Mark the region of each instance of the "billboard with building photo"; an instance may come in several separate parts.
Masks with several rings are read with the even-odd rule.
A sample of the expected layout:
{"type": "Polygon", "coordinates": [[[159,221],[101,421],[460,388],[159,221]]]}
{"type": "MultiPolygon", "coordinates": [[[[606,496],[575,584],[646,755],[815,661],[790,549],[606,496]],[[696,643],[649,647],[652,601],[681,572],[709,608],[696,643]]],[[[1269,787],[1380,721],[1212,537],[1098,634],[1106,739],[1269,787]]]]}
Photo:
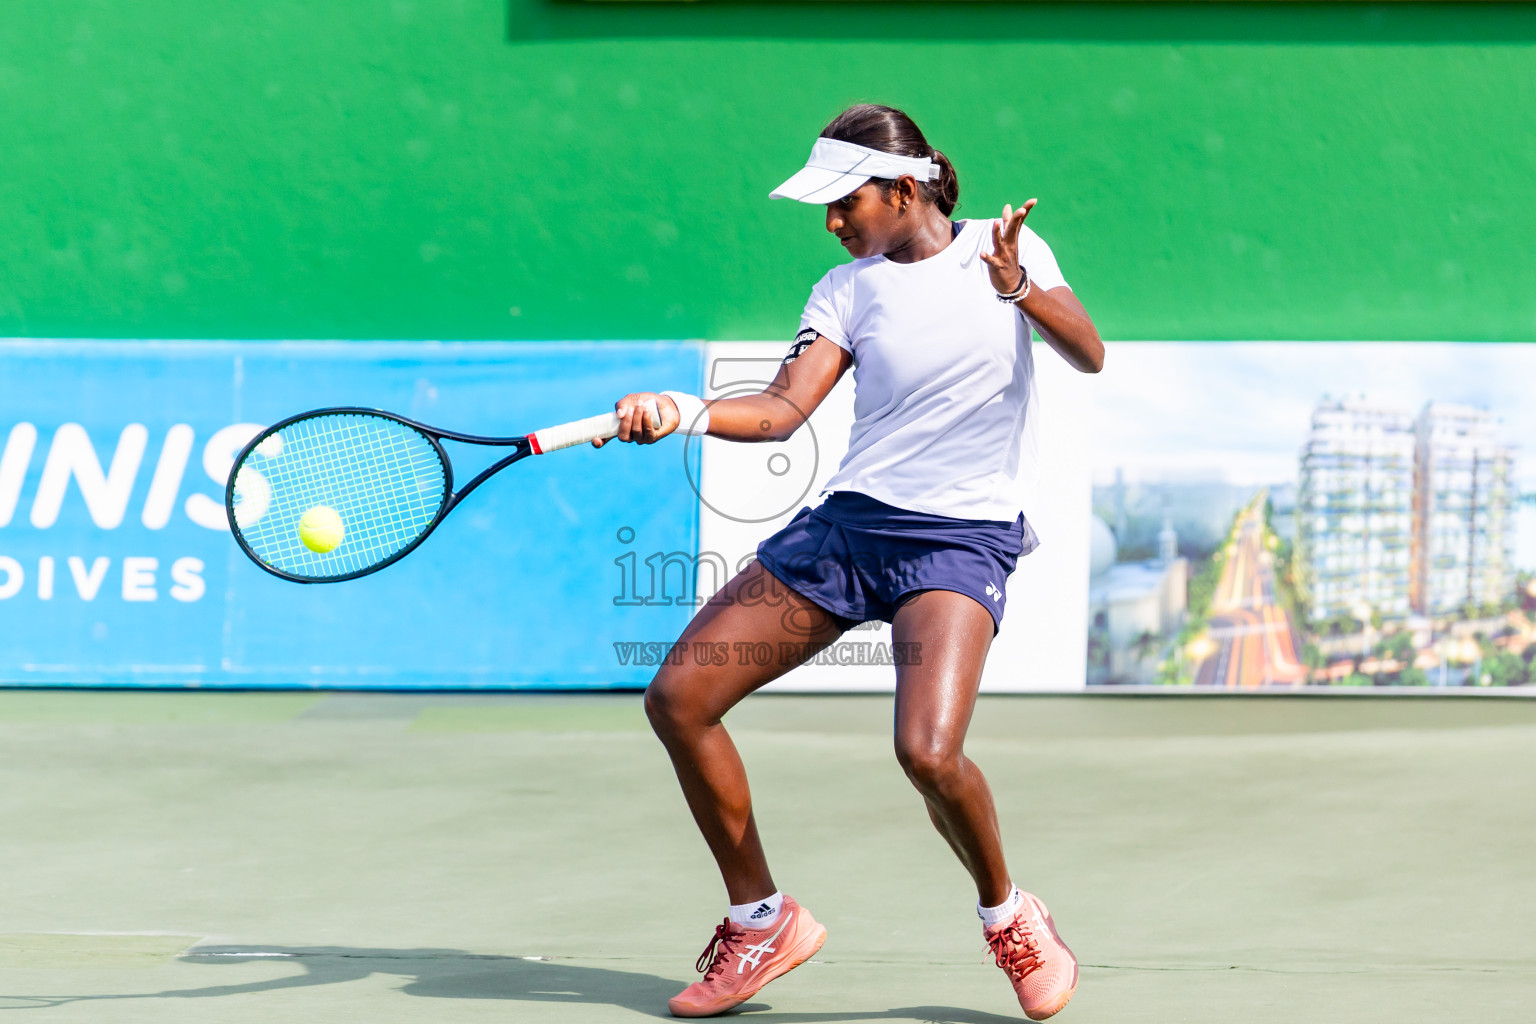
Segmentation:
{"type": "Polygon", "coordinates": [[[1536,646],[1536,472],[1521,443],[1536,435],[1536,413],[1525,393],[1536,374],[1536,347],[1517,345],[1398,343],[1153,343],[1117,347],[1097,395],[1087,678],[1090,686],[1179,685],[1219,688],[1326,686],[1379,687],[1510,687],[1531,684],[1536,646]]]}

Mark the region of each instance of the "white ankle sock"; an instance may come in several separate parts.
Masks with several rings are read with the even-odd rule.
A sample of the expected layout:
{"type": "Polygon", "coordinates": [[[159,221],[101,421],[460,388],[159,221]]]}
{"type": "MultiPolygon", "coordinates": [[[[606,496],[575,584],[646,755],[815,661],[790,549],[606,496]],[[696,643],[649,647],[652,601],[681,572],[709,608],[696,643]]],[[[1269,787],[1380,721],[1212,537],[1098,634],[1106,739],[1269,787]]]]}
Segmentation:
{"type": "Polygon", "coordinates": [[[754,930],[772,927],[777,921],[781,912],[784,898],[781,892],[776,892],[767,898],[740,905],[730,905],[729,910],[730,920],[737,925],[754,930]]]}
{"type": "Polygon", "coordinates": [[[1012,917],[1023,904],[1023,894],[1014,886],[1009,897],[1000,905],[996,907],[983,907],[978,901],[977,912],[982,921],[985,928],[990,928],[1012,917]]]}

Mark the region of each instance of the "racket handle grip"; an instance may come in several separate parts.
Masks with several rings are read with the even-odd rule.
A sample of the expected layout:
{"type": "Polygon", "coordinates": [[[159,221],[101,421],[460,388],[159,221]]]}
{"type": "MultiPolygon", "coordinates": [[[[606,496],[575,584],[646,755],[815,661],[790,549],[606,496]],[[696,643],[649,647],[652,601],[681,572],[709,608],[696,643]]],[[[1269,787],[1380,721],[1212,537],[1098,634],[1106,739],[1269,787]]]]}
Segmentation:
{"type": "MultiPolygon", "coordinates": [[[[619,416],[615,411],[539,430],[528,435],[533,454],[544,454],[565,448],[585,444],[597,439],[607,439],[617,436],[619,428],[619,416]]],[[[652,401],[649,410],[656,423],[660,423],[660,412],[652,401]]]]}

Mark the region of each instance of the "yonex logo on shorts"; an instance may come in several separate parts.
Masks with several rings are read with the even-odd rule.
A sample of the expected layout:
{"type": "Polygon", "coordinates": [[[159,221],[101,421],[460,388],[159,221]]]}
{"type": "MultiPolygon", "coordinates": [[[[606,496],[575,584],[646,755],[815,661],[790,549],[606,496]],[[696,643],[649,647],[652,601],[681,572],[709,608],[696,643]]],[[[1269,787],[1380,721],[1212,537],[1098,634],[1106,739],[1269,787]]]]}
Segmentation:
{"type": "Polygon", "coordinates": [[[986,587],[986,592],[996,604],[1003,596],[1001,591],[994,584],[989,582],[986,587]]]}

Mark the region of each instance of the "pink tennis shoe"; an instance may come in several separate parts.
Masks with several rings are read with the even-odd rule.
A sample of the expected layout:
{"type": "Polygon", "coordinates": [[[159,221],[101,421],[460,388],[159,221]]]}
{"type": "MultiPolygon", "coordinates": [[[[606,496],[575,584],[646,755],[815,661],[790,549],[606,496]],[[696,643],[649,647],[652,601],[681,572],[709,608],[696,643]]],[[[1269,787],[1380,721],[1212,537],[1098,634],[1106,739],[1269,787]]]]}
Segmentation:
{"type": "Polygon", "coordinates": [[[718,927],[695,966],[705,977],[686,988],[669,1002],[669,1010],[676,1017],[704,1017],[720,1014],[746,1001],[768,983],[803,963],[820,949],[826,938],[826,929],[818,923],[792,898],[785,896],[779,917],[772,927],[750,930],[727,919],[718,927]]]}
{"type": "Polygon", "coordinates": [[[984,930],[984,936],[998,966],[1006,972],[1014,988],[1023,1011],[1031,1020],[1042,1021],[1060,1011],[1072,997],[1078,980],[1078,966],[1074,956],[1056,932],[1053,920],[1044,904],[1032,894],[1023,893],[1023,903],[1013,918],[984,930]]]}

